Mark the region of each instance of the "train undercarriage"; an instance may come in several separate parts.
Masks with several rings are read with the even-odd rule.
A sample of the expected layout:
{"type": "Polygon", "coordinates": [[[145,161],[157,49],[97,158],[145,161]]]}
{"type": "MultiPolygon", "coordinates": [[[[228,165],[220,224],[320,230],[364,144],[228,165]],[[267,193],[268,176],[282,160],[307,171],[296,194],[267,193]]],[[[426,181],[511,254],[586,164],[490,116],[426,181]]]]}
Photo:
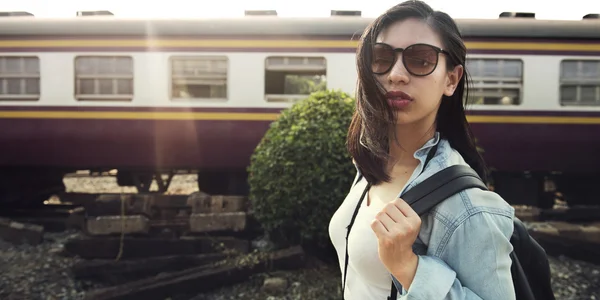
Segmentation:
{"type": "Polygon", "coordinates": [[[599,204],[600,200],[597,196],[597,188],[595,185],[600,182],[600,173],[592,174],[579,174],[556,172],[549,173],[537,172],[521,172],[506,173],[492,172],[493,184],[494,191],[501,195],[508,203],[515,205],[526,205],[538,207],[542,209],[548,209],[553,207],[557,199],[566,202],[568,206],[595,205],[599,204]]]}
{"type": "Polygon", "coordinates": [[[196,174],[199,190],[210,195],[247,195],[249,189],[247,183],[247,173],[243,171],[205,171],[199,172],[195,170],[166,170],[154,171],[126,170],[120,171],[108,169],[95,169],[82,172],[77,170],[71,170],[56,168],[15,168],[3,168],[0,172],[0,205],[27,207],[37,206],[42,204],[53,195],[59,195],[66,192],[66,187],[63,180],[66,175],[77,176],[115,176],[117,184],[122,187],[135,187],[138,193],[164,193],[168,191],[174,175],[179,174],[196,174]]]}
{"type": "MultiPolygon", "coordinates": [[[[66,174],[79,174],[83,176],[115,176],[118,185],[124,187],[135,187],[139,193],[165,193],[169,188],[173,176],[184,173],[197,175],[197,182],[199,190],[210,195],[247,195],[249,190],[246,171],[229,171],[163,170],[154,172],[135,170],[125,170],[119,171],[106,169],[98,170],[90,170],[81,174],[75,170],[30,168],[4,168],[0,173],[0,200],[3,205],[18,206],[38,206],[53,195],[58,195],[67,191],[63,179],[66,174]]],[[[600,181],[600,173],[589,174],[526,172],[496,172],[491,173],[493,191],[499,193],[509,204],[535,206],[543,209],[552,208],[557,198],[564,201],[570,206],[587,205],[598,205],[599,200],[596,195],[597,185],[600,181]]]]}

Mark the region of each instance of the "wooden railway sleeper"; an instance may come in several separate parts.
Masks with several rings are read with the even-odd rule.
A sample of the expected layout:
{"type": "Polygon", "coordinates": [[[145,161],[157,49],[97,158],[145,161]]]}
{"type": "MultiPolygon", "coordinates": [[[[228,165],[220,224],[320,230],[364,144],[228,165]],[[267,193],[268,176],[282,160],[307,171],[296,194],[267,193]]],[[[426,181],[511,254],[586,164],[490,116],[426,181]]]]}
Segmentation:
{"type": "Polygon", "coordinates": [[[152,175],[146,174],[132,174],[132,176],[135,186],[140,193],[146,193],[150,192],[150,188],[153,182],[156,181],[158,188],[158,193],[165,193],[169,188],[171,183],[174,176],[174,172],[169,170],[167,180],[163,179],[161,172],[156,172],[152,175]]]}

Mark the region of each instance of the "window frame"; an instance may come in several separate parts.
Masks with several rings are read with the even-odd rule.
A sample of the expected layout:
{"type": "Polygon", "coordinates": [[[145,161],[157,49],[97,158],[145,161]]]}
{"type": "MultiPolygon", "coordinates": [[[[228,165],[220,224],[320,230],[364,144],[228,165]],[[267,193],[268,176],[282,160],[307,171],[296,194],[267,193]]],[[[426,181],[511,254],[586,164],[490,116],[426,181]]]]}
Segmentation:
{"type": "Polygon", "coordinates": [[[20,94],[0,94],[0,101],[39,101],[41,97],[41,61],[38,55],[0,55],[0,79],[1,91],[5,91],[8,92],[8,82],[12,79],[17,79],[20,83],[20,94]],[[6,61],[9,59],[15,59],[15,58],[20,60],[21,70],[20,68],[20,73],[4,73],[6,61]],[[27,79],[37,79],[37,94],[31,94],[27,93],[27,79]],[[27,73],[26,66],[26,60],[32,59],[36,62],[37,68],[36,72],[32,73],[27,73]]]}
{"type": "Polygon", "coordinates": [[[517,107],[523,105],[524,98],[523,98],[525,87],[525,64],[522,58],[510,57],[472,56],[474,57],[467,57],[465,64],[467,65],[467,72],[469,72],[469,95],[468,103],[471,105],[476,105],[486,107],[517,107]],[[501,66],[497,69],[503,72],[504,74],[502,66],[505,62],[517,62],[519,65],[520,73],[519,77],[485,76],[474,76],[473,67],[468,67],[468,61],[493,61],[500,62],[501,66]],[[495,91],[485,91],[490,89],[505,90],[517,90],[515,96],[518,100],[518,102],[514,103],[514,96],[511,104],[503,104],[501,99],[496,103],[476,103],[474,97],[487,97],[500,96],[501,92],[495,91]],[[484,82],[486,81],[494,83],[489,83],[477,84],[480,82],[484,82]]]}
{"type": "Polygon", "coordinates": [[[135,93],[135,62],[132,56],[115,54],[115,55],[94,54],[90,55],[76,55],[74,58],[74,63],[73,67],[74,73],[74,98],[78,101],[133,101],[135,93]],[[129,60],[131,67],[130,74],[117,74],[116,72],[111,74],[100,74],[97,72],[94,74],[78,74],[78,61],[82,59],[91,59],[112,59],[116,60],[124,58],[129,60]],[[94,80],[94,94],[87,94],[77,93],[80,91],[81,79],[90,79],[94,80]],[[114,94],[99,94],[100,87],[99,80],[103,79],[112,79],[112,87],[114,94]],[[116,94],[118,91],[118,85],[117,80],[124,79],[130,80],[131,84],[131,94],[116,94]]]}
{"type": "MultiPolygon", "coordinates": [[[[228,101],[230,93],[229,89],[230,85],[229,81],[230,77],[230,58],[226,55],[174,55],[169,57],[169,69],[168,96],[171,101],[179,102],[182,101],[228,101]],[[225,69],[224,88],[225,93],[224,97],[177,97],[173,94],[174,92],[175,79],[176,75],[174,73],[174,63],[177,61],[193,61],[197,60],[206,61],[210,61],[211,59],[224,61],[226,65],[225,69]]],[[[224,80],[220,79],[211,78],[207,76],[206,80],[224,80]]],[[[181,75],[185,79],[185,75],[181,75]]]]}
{"type": "Polygon", "coordinates": [[[285,75],[291,75],[289,73],[294,74],[294,72],[309,72],[313,71],[315,72],[323,71],[319,76],[325,76],[325,89],[327,89],[327,81],[328,61],[326,56],[320,55],[269,55],[265,57],[264,66],[264,72],[265,80],[263,88],[264,98],[266,102],[273,103],[292,103],[307,98],[311,94],[267,94],[267,72],[271,71],[280,72],[285,72],[285,75]],[[304,59],[305,63],[300,65],[287,64],[291,59],[304,59]],[[269,65],[270,60],[274,60],[276,59],[283,59],[284,64],[278,65],[269,65]],[[310,65],[309,62],[312,59],[323,60],[318,66],[316,65],[310,65]]]}
{"type": "Polygon", "coordinates": [[[559,66],[558,93],[558,102],[561,107],[600,107],[600,59],[584,58],[566,58],[561,60],[559,66]],[[574,62],[578,65],[576,73],[582,73],[583,66],[585,62],[593,62],[597,64],[597,68],[598,76],[592,78],[578,77],[569,77],[563,78],[564,64],[568,62],[574,62]],[[595,86],[595,98],[594,102],[588,102],[582,103],[580,98],[582,87],[586,86],[595,86]],[[563,102],[563,87],[568,86],[575,87],[576,92],[575,101],[573,102],[563,102]]]}

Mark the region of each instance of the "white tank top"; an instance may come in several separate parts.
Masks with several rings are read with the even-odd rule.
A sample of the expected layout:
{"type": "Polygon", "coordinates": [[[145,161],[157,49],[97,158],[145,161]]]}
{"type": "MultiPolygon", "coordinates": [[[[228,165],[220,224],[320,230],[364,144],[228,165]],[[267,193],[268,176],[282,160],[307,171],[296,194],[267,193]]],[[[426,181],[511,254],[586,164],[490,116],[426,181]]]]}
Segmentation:
{"type": "MultiPolygon", "coordinates": [[[[365,195],[351,230],[348,242],[348,252],[349,256],[344,300],[385,300],[390,294],[392,281],[391,276],[379,258],[377,237],[372,230],[370,224],[382,207],[373,207],[367,206],[367,195],[365,195]]],[[[359,199],[366,188],[367,182],[363,179],[353,187],[341,205],[331,218],[328,229],[330,238],[338,256],[340,266],[342,283],[344,274],[345,248],[347,229],[359,199]]]]}

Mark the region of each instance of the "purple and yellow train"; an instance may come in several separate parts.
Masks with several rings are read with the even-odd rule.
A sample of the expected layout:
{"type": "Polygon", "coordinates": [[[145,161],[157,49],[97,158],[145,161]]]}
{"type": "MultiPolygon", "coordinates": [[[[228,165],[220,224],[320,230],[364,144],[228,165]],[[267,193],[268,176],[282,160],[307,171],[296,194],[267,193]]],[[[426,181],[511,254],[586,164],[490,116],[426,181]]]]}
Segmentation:
{"type": "MultiPolygon", "coordinates": [[[[5,202],[38,201],[64,189],[62,178],[66,173],[84,169],[98,171],[117,169],[119,183],[123,185],[145,184],[157,172],[192,170],[198,173],[198,184],[204,191],[221,194],[243,193],[250,156],[271,122],[277,118],[280,111],[316,88],[340,89],[353,94],[356,79],[355,52],[358,36],[371,20],[357,15],[332,16],[327,18],[285,18],[273,16],[252,16],[224,19],[125,19],[112,16],[82,16],[63,19],[50,19],[22,16],[0,17],[0,199],[5,202]]],[[[536,20],[530,17],[503,17],[496,19],[457,19],[469,49],[468,64],[473,86],[469,118],[489,165],[494,169],[495,189],[513,203],[532,203],[542,206],[550,205],[553,192],[548,180],[574,204],[584,203],[600,178],[600,19],[591,13],[581,20],[571,21],[536,20]]]]}

